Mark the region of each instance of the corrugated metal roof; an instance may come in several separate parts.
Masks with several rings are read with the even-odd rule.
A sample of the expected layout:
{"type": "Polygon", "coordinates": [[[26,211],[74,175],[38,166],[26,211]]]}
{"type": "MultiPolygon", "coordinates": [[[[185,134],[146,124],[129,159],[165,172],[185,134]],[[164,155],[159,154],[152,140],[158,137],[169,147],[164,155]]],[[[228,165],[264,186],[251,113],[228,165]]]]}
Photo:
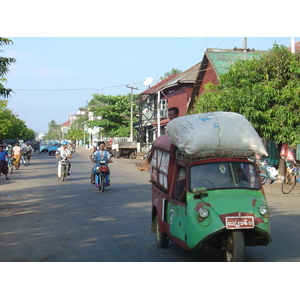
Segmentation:
{"type": "Polygon", "coordinates": [[[179,83],[194,83],[197,77],[197,75],[201,62],[198,63],[187,70],[183,72],[176,77],[172,80],[167,82],[164,88],[168,88],[168,87],[176,85],[179,83]]]}
{"type": "Polygon", "coordinates": [[[148,88],[148,89],[141,93],[139,94],[143,95],[154,94],[160,90],[171,80],[176,77],[180,75],[181,74],[174,74],[165,79],[161,81],[152,87],[148,88]]]}
{"type": "Polygon", "coordinates": [[[250,59],[261,56],[263,54],[265,54],[269,52],[267,51],[254,51],[256,50],[244,52],[241,48],[241,50],[215,49],[208,49],[205,53],[208,59],[211,63],[217,75],[218,76],[222,74],[227,72],[232,64],[237,62],[239,60],[250,59]]]}

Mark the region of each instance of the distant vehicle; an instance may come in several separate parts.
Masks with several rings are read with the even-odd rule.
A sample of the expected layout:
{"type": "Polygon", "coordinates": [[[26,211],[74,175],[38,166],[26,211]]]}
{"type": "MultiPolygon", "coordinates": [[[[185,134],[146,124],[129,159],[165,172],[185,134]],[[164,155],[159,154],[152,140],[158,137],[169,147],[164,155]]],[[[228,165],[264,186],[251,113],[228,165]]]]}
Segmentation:
{"type": "Polygon", "coordinates": [[[111,147],[112,153],[116,158],[125,157],[129,158],[131,154],[136,152],[137,150],[137,143],[130,140],[130,138],[126,137],[114,137],[112,141],[111,147]]]}

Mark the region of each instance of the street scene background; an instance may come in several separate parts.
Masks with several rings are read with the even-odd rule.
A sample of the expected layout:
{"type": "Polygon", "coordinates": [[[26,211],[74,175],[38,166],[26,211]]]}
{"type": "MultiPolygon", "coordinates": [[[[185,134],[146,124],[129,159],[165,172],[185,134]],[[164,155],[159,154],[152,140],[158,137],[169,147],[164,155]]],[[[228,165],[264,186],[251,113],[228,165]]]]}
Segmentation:
{"type": "MultiPolygon", "coordinates": [[[[6,181],[4,176],[0,176],[0,262],[224,262],[224,253],[218,249],[209,252],[195,251],[186,251],[171,243],[167,249],[156,248],[155,235],[150,233],[151,223],[151,187],[149,173],[140,171],[135,166],[137,160],[125,159],[115,159],[111,166],[111,185],[103,193],[90,183],[90,173],[93,165],[89,159],[92,149],[78,148],[71,160],[71,174],[64,183],[56,174],[56,157],[43,154],[33,153],[30,164],[19,169],[9,176],[10,180],[6,181]]],[[[263,186],[271,212],[271,227],[272,243],[266,247],[246,247],[246,262],[300,262],[300,255],[299,223],[300,207],[299,199],[300,191],[299,183],[289,195],[281,194],[279,183],[263,186]]]]}

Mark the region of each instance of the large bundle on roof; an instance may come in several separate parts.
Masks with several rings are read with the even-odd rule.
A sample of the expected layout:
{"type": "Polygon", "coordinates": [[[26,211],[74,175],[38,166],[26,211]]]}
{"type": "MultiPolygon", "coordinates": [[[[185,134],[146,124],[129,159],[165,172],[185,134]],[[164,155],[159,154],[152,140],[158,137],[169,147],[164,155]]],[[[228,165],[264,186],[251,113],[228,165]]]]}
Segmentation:
{"type": "Polygon", "coordinates": [[[260,138],[255,130],[248,120],[243,116],[239,114],[230,112],[213,112],[211,113],[202,113],[176,118],[169,122],[166,128],[166,132],[170,137],[173,144],[183,153],[190,156],[197,157],[226,156],[245,156],[249,157],[254,155],[254,153],[258,153],[262,155],[268,155],[260,138]]]}

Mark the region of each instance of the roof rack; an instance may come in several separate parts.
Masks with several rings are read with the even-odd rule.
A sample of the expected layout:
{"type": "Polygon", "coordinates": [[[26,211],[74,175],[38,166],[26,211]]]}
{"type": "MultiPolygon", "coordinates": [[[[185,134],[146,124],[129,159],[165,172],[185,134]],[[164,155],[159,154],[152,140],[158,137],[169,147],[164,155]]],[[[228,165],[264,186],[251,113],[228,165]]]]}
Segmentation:
{"type": "Polygon", "coordinates": [[[254,158],[255,154],[252,150],[217,150],[207,151],[209,150],[199,152],[193,155],[189,155],[177,149],[176,150],[175,154],[177,159],[187,160],[191,161],[208,159],[213,158],[244,158],[242,159],[254,158]]]}

